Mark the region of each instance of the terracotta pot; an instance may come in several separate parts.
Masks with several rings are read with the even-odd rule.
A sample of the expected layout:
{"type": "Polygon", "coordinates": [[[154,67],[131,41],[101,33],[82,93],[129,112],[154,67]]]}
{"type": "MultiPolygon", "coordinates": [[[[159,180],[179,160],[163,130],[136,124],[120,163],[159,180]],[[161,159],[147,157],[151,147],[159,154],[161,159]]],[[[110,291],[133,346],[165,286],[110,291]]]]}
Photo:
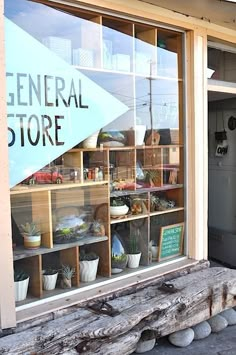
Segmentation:
{"type": "Polygon", "coordinates": [[[67,279],[67,278],[62,276],[61,283],[61,287],[64,289],[73,287],[72,286],[72,281],[71,279],[67,279]]]}

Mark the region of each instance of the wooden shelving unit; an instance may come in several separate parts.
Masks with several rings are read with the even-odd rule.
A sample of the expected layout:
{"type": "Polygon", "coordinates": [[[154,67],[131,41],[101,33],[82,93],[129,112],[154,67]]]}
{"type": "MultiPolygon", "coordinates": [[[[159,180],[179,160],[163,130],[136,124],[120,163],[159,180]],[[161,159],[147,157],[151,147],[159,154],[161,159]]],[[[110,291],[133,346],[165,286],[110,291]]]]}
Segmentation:
{"type": "MultiPolygon", "coordinates": [[[[146,267],[150,264],[149,247],[153,231],[152,221],[165,217],[168,223],[168,216],[178,215],[178,220],[184,221],[184,158],[182,104],[182,84],[183,80],[182,59],[182,34],[148,25],[81,10],[58,4],[58,8],[82,18],[78,33],[80,48],[73,48],[78,60],[81,49],[93,57],[93,66],[84,62],[71,64],[77,69],[127,106],[130,110],[103,129],[124,131],[128,139],[124,146],[106,146],[100,141],[98,148],[83,148],[78,145],[61,156],[61,167],[78,171],[75,180],[66,180],[61,184],[39,184],[31,185],[21,184],[14,187],[11,191],[12,215],[17,226],[28,220],[38,220],[42,233],[41,248],[34,250],[27,250],[21,245],[23,238],[13,251],[15,266],[24,268],[30,275],[29,295],[43,299],[47,293],[42,289],[42,270],[50,258],[58,264],[69,264],[75,268],[75,276],[73,280],[73,287],[80,287],[79,266],[79,258],[81,247],[96,252],[100,257],[98,276],[111,277],[111,229],[125,224],[128,230],[140,227],[142,234],[140,244],[142,248],[142,266],[146,267]],[[161,88],[161,96],[166,95],[167,105],[164,101],[163,106],[168,106],[168,92],[170,85],[174,85],[174,93],[170,93],[172,101],[174,95],[176,102],[176,120],[175,139],[171,139],[171,143],[154,145],[136,144],[135,129],[138,119],[150,130],[151,98],[150,83],[154,83],[153,102],[158,108],[163,104],[158,95],[161,88]],[[89,216],[91,221],[99,217],[105,228],[105,236],[86,235],[74,242],[65,244],[54,244],[55,211],[66,208],[70,211],[77,208],[81,215],[89,216]],[[113,219],[109,214],[110,198],[115,197],[125,198],[131,201],[135,196],[143,200],[144,208],[142,213],[135,215],[130,213],[123,218],[113,219]],[[151,207],[152,196],[174,201],[175,205],[171,208],[153,211],[151,207]],[[137,177],[137,165],[140,164],[145,180],[137,177]],[[118,184],[123,182],[125,184],[119,188],[118,184]],[[98,171],[103,175],[96,175],[98,171]]],[[[58,288],[58,294],[62,292],[58,288]]]]}
{"type": "Polygon", "coordinates": [[[146,214],[141,213],[140,215],[131,215],[126,217],[126,216],[123,218],[117,219],[111,218],[111,222],[109,223],[114,224],[120,223],[127,222],[131,221],[145,218],[149,216],[150,215],[146,214]]]}
{"type": "Polygon", "coordinates": [[[31,257],[38,255],[42,255],[45,254],[64,250],[74,248],[76,248],[80,246],[92,244],[97,243],[108,240],[108,236],[95,237],[97,236],[85,236],[87,237],[83,237],[76,242],[70,243],[60,244],[56,244],[51,248],[40,247],[39,249],[32,250],[28,250],[21,246],[16,247],[13,254],[14,260],[18,260],[31,257]]]}

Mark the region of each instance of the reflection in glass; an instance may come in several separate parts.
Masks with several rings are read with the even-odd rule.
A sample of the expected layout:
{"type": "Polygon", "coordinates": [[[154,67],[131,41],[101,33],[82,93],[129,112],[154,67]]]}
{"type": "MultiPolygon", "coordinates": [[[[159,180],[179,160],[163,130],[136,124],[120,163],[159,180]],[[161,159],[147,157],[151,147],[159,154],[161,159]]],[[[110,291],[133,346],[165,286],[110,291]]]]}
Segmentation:
{"type": "Polygon", "coordinates": [[[7,33],[7,63],[9,143],[12,139],[10,164],[14,163],[14,173],[9,174],[17,178],[11,190],[11,207],[15,265],[33,270],[30,279],[30,297],[45,297],[41,281],[42,270],[49,266],[58,269],[66,262],[76,271],[71,286],[80,288],[79,257],[83,246],[89,252],[97,254],[100,259],[98,272],[100,276],[107,277],[125,270],[127,262],[126,248],[130,236],[138,229],[140,233],[138,238],[142,256],[141,264],[147,266],[151,262],[148,247],[154,240],[156,247],[161,226],[184,221],[183,156],[182,136],[183,126],[182,102],[183,92],[182,47],[183,34],[150,25],[88,11],[55,2],[50,7],[34,1],[20,0],[5,0],[6,29],[16,29],[7,33]],[[25,253],[20,225],[36,221],[42,231],[40,248],[30,254],[25,253]],[[123,196],[129,212],[111,217],[109,211],[111,197],[123,196]],[[13,150],[14,133],[17,140],[13,150]],[[19,51],[22,57],[18,61],[19,51]]]}
{"type": "Polygon", "coordinates": [[[132,54],[132,25],[125,22],[113,20],[108,19],[104,18],[102,31],[103,37],[103,69],[111,69],[116,71],[132,72],[132,62],[133,58],[132,54]]]}
{"type": "Polygon", "coordinates": [[[182,78],[182,62],[181,58],[182,48],[182,36],[172,31],[166,30],[158,30],[157,53],[157,75],[160,76],[179,79],[182,78]]]}
{"type": "MultiPolygon", "coordinates": [[[[214,47],[208,47],[208,70],[207,74],[212,74],[207,77],[214,80],[217,80],[231,82],[236,82],[236,65],[235,67],[236,59],[236,49],[234,48],[226,50],[222,49],[212,48],[214,47]],[[208,71],[211,70],[211,73],[208,71]]],[[[217,43],[216,46],[217,48],[217,43]]]]}
{"type": "Polygon", "coordinates": [[[11,1],[5,1],[5,15],[16,24],[42,43],[60,57],[68,63],[88,67],[99,67],[100,63],[99,52],[99,41],[100,25],[91,21],[88,19],[83,19],[52,8],[44,5],[33,3],[23,0],[19,0],[14,6],[14,10],[11,1]],[[42,19],[47,19],[44,23],[42,27],[42,19]]]}
{"type": "Polygon", "coordinates": [[[136,80],[136,114],[140,121],[147,126],[147,129],[175,128],[175,129],[179,127],[179,85],[177,81],[171,81],[158,79],[137,77],[136,80]],[[151,125],[151,116],[152,118],[152,128],[151,125]]]}

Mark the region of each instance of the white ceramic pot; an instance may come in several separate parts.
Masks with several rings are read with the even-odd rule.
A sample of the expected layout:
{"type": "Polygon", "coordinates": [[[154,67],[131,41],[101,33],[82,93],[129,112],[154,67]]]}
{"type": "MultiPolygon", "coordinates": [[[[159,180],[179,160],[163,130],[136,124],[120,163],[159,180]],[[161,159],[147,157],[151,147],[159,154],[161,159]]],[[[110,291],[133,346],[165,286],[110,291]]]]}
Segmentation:
{"type": "Polygon", "coordinates": [[[31,236],[24,235],[24,247],[27,249],[38,249],[40,247],[41,243],[41,235],[31,236]]]}
{"type": "Polygon", "coordinates": [[[15,301],[21,301],[25,299],[26,299],[28,289],[29,281],[29,276],[27,279],[20,281],[14,282],[15,292],[15,301]]]}
{"type": "Polygon", "coordinates": [[[155,261],[157,260],[158,254],[158,246],[151,246],[152,260],[155,261]]]}
{"type": "Polygon", "coordinates": [[[43,273],[43,289],[46,290],[53,290],[55,289],[58,275],[58,273],[54,273],[56,274],[48,275],[44,275],[43,273]]]}
{"type": "Polygon", "coordinates": [[[110,206],[110,215],[113,216],[119,216],[126,215],[129,210],[129,207],[127,205],[123,205],[121,206],[110,206]]]}
{"type": "Polygon", "coordinates": [[[124,269],[116,268],[111,268],[111,272],[112,274],[116,274],[120,273],[124,271],[124,269]]]}
{"type": "Polygon", "coordinates": [[[128,265],[127,263],[128,268],[138,268],[139,266],[141,255],[141,251],[140,253],[134,254],[128,254],[128,265]]]}
{"type": "Polygon", "coordinates": [[[146,130],[146,126],[144,125],[136,125],[135,130],[135,144],[138,145],[143,145],[144,143],[144,139],[146,130]]]}
{"type": "Polygon", "coordinates": [[[99,258],[98,258],[94,260],[88,260],[80,261],[80,281],[83,282],[90,282],[95,280],[96,279],[98,266],[99,258]]]}
{"type": "Polygon", "coordinates": [[[84,140],[82,144],[83,146],[83,148],[96,148],[97,146],[97,142],[99,131],[96,132],[84,140]]]}

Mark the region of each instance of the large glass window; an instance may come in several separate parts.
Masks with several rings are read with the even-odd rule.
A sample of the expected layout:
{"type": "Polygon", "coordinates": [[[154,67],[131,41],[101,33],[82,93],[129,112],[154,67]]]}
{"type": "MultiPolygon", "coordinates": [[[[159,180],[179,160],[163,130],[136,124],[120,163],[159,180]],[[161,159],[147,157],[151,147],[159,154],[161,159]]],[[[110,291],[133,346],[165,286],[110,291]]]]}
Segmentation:
{"type": "Polygon", "coordinates": [[[5,0],[8,127],[13,249],[15,281],[28,279],[28,291],[17,299],[17,305],[60,294],[108,280],[112,277],[130,274],[134,271],[148,269],[184,255],[184,185],[183,44],[184,34],[176,31],[136,22],[54,3],[52,7],[33,1],[19,0],[13,4],[11,0],[5,0]],[[92,274],[88,274],[91,261],[94,267],[92,274]],[[53,274],[54,284],[49,282],[53,274]]]}

